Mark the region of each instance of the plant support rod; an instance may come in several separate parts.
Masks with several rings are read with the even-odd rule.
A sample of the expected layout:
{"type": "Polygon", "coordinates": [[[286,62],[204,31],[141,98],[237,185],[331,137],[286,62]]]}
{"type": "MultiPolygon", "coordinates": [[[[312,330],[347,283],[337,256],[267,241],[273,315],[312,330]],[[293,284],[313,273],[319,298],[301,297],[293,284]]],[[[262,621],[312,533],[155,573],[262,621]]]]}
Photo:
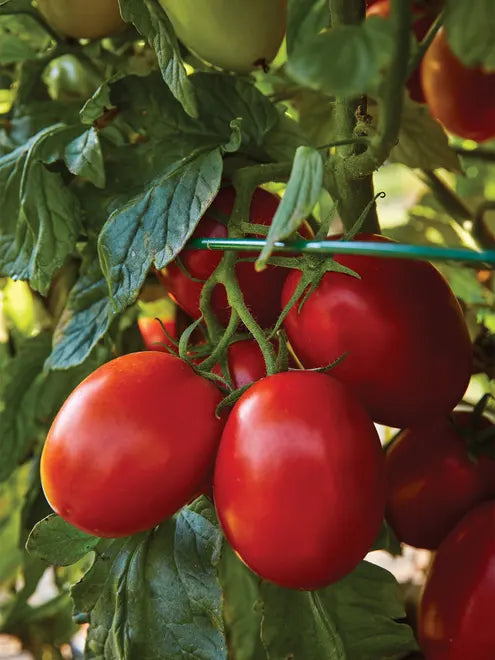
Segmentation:
{"type": "MultiPolygon", "coordinates": [[[[352,254],[394,258],[401,258],[434,261],[456,261],[479,265],[488,268],[495,268],[495,250],[484,250],[480,251],[459,247],[424,246],[392,243],[352,241],[308,240],[295,240],[291,241],[280,241],[274,244],[277,252],[296,252],[326,255],[337,254],[352,254]]],[[[249,238],[195,238],[188,242],[187,249],[205,249],[225,251],[261,251],[266,243],[265,239],[249,238]]]]}

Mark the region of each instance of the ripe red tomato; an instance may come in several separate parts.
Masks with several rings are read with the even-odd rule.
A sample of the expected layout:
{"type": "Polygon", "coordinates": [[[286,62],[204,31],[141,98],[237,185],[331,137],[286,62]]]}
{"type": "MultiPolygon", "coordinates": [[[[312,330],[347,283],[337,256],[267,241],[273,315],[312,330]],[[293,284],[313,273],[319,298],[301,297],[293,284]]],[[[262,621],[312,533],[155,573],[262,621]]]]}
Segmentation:
{"type": "MultiPolygon", "coordinates": [[[[492,495],[488,482],[488,475],[495,477],[495,461],[485,456],[476,460],[470,458],[467,441],[459,431],[467,431],[474,420],[472,413],[457,411],[452,414],[452,419],[442,418],[428,424],[403,431],[386,454],[387,490],[387,519],[400,540],[420,548],[435,549],[467,512],[477,504],[492,495]]],[[[492,426],[491,422],[485,418],[481,418],[478,430],[492,426]]]]}
{"type": "Polygon", "coordinates": [[[214,496],[218,517],[227,539],[246,564],[263,578],[288,588],[315,589],[337,581],[354,568],[367,552],[378,534],[384,511],[384,457],[375,429],[368,415],[346,387],[325,374],[301,371],[281,373],[261,379],[242,395],[230,413],[221,441],[214,472],[214,496]]]}
{"type": "MultiPolygon", "coordinates": [[[[280,293],[288,271],[283,268],[271,266],[261,272],[255,272],[254,262],[241,262],[236,265],[236,272],[245,301],[256,319],[264,327],[269,327],[275,323],[280,313],[280,293]]],[[[189,278],[178,265],[174,262],[158,273],[158,277],[174,301],[193,318],[200,318],[199,302],[203,282],[196,282],[189,278]]],[[[221,189],[208,212],[200,222],[192,237],[227,237],[227,229],[220,219],[227,220],[233,208],[236,193],[232,187],[221,189]]],[[[194,278],[205,281],[213,272],[221,260],[222,254],[218,252],[205,250],[184,250],[180,255],[183,266],[194,278]]],[[[250,212],[250,222],[262,225],[269,225],[278,207],[279,198],[262,189],[258,188],[253,195],[250,212]]],[[[226,325],[230,316],[230,311],[225,290],[222,285],[216,285],[212,298],[213,309],[222,325],[226,325]]],[[[253,253],[244,253],[244,258],[257,256],[253,253]]]]}
{"type": "Polygon", "coordinates": [[[491,501],[478,506],[465,516],[440,546],[430,570],[419,607],[419,636],[420,644],[427,660],[492,660],[495,656],[495,628],[493,624],[495,616],[495,502],[491,501]]]}
{"type": "Polygon", "coordinates": [[[423,58],[421,69],[421,79],[424,95],[432,115],[442,123],[447,130],[461,137],[481,142],[495,137],[495,73],[488,73],[478,68],[468,68],[453,54],[447,43],[443,29],[440,29],[423,58]]]}
{"type": "MultiPolygon", "coordinates": [[[[427,8],[423,2],[415,2],[413,5],[413,13],[414,17],[413,24],[413,28],[415,36],[418,42],[421,42],[427,34],[435,19],[435,14],[431,8],[427,8]]],[[[421,85],[420,72],[419,67],[411,75],[408,80],[407,85],[411,98],[420,103],[424,103],[425,100],[421,85]]],[[[390,0],[377,0],[367,9],[367,17],[375,15],[387,18],[390,16],[390,0]]]]}
{"type": "MultiPolygon", "coordinates": [[[[159,351],[168,353],[166,346],[174,346],[169,338],[165,333],[160,323],[156,318],[150,317],[139,317],[138,324],[143,340],[145,346],[147,350],[159,351]]],[[[172,339],[176,339],[176,324],[174,319],[164,317],[159,319],[172,339]]]]}
{"type": "MultiPolygon", "coordinates": [[[[461,398],[469,381],[471,370],[471,346],[468,331],[460,308],[446,281],[430,263],[401,259],[342,255],[335,257],[337,261],[359,273],[361,280],[335,271],[326,273],[316,289],[304,304],[300,313],[298,304],[292,308],[284,322],[289,339],[298,357],[306,368],[326,366],[347,352],[343,361],[332,370],[332,375],[351,387],[375,421],[399,428],[414,426],[428,419],[448,414],[461,398]]],[[[287,278],[282,294],[282,307],[288,302],[299,282],[300,272],[292,270],[287,278]]],[[[383,236],[357,235],[356,240],[387,241],[383,236]]]]}
{"type": "Polygon", "coordinates": [[[231,344],[228,349],[227,356],[229,369],[231,376],[233,385],[236,389],[255,382],[266,376],[266,365],[260,348],[256,341],[252,340],[245,340],[231,344]]]}
{"type": "Polygon", "coordinates": [[[152,527],[175,512],[199,493],[212,467],[223,424],[215,416],[215,410],[222,397],[213,384],[197,375],[185,362],[171,355],[145,351],[119,357],[97,369],[76,388],[63,405],[50,429],[41,459],[41,475],[44,492],[52,508],[71,524],[94,535],[108,537],[127,536],[152,527]]]}

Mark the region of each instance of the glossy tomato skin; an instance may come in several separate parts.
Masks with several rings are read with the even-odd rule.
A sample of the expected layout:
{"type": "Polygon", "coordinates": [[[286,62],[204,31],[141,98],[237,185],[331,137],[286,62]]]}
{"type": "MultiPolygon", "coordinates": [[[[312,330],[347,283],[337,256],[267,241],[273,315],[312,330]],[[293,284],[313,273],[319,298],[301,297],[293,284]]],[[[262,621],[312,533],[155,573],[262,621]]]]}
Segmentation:
{"type": "Polygon", "coordinates": [[[78,39],[85,38],[94,39],[112,35],[123,30],[126,26],[120,15],[118,0],[38,0],[38,8],[46,20],[55,30],[67,36],[78,39]]]}
{"type": "MultiPolygon", "coordinates": [[[[236,272],[245,301],[256,319],[264,327],[269,327],[275,323],[280,313],[280,295],[287,273],[287,269],[271,266],[260,272],[255,271],[254,262],[241,262],[236,265],[236,272]]],[[[194,318],[200,318],[199,302],[203,284],[190,279],[175,262],[158,273],[158,277],[170,295],[181,308],[194,318]]],[[[235,199],[234,188],[228,187],[220,190],[208,212],[202,219],[192,237],[212,237],[223,238],[227,236],[227,227],[218,218],[227,220],[232,211],[235,199]]],[[[221,252],[202,250],[184,250],[180,256],[183,266],[194,278],[204,281],[211,275],[220,262],[222,256],[221,252]]],[[[262,225],[270,225],[279,203],[279,198],[258,187],[253,196],[250,211],[250,222],[262,225]]],[[[222,325],[227,325],[231,313],[223,285],[217,285],[213,291],[212,307],[222,325]]],[[[245,253],[245,257],[255,257],[255,253],[245,253]]]]}
{"type": "Polygon", "coordinates": [[[284,587],[299,589],[316,589],[337,581],[353,569],[369,549],[378,534],[384,511],[384,458],[376,431],[368,415],[346,387],[325,374],[301,371],[281,373],[261,379],[243,394],[232,410],[222,436],[214,474],[214,499],[220,523],[230,544],[248,566],[259,575],[284,587]]]}
{"type": "Polygon", "coordinates": [[[256,341],[252,340],[246,340],[233,343],[229,346],[227,356],[229,369],[231,376],[233,385],[235,389],[240,388],[255,382],[266,376],[266,365],[260,348],[256,341]]]}
{"type": "MultiPolygon", "coordinates": [[[[328,272],[300,310],[298,304],[292,308],[285,320],[284,325],[295,352],[306,368],[327,366],[345,353],[346,357],[332,371],[333,376],[350,386],[375,421],[395,427],[406,428],[450,412],[461,398],[469,382],[472,361],[470,339],[459,304],[441,274],[430,263],[400,259],[345,255],[336,256],[337,261],[357,272],[361,279],[334,272],[328,272]]],[[[300,271],[292,270],[283,288],[282,307],[288,302],[300,279],[300,271]]],[[[356,240],[387,241],[384,237],[362,234],[356,240]]]]}
{"type": "MultiPolygon", "coordinates": [[[[421,42],[427,34],[435,18],[435,14],[432,9],[428,9],[424,3],[417,2],[413,4],[413,28],[415,36],[418,42],[421,42]]],[[[423,104],[425,100],[421,84],[420,73],[419,68],[412,73],[407,82],[407,87],[412,99],[423,104]]],[[[375,15],[387,19],[390,15],[390,0],[375,0],[372,5],[367,9],[367,17],[375,15]]]]}
{"type": "Polygon", "coordinates": [[[173,356],[153,351],[124,355],[103,365],[82,382],[67,399],[54,421],[47,437],[41,460],[41,475],[44,492],[52,508],[69,523],[91,534],[107,537],[127,536],[152,527],[171,515],[199,493],[212,467],[223,424],[215,416],[215,410],[222,398],[216,387],[196,374],[185,362],[173,356]]]}
{"type": "Polygon", "coordinates": [[[430,570],[419,607],[419,641],[427,660],[492,660],[495,656],[495,628],[493,624],[495,617],[495,502],[491,501],[480,505],[468,513],[441,544],[430,570]]]}
{"type": "Polygon", "coordinates": [[[163,317],[159,322],[156,318],[150,317],[139,317],[138,324],[144,344],[147,350],[159,351],[169,353],[166,346],[174,346],[167,335],[164,331],[160,323],[161,322],[172,339],[176,339],[176,323],[174,319],[163,317]]]}
{"type": "Polygon", "coordinates": [[[461,137],[481,142],[495,137],[495,73],[487,73],[480,69],[466,67],[452,52],[447,43],[443,28],[438,32],[423,59],[421,67],[421,78],[424,95],[432,115],[442,123],[447,130],[461,137]]]}
{"type": "MultiPolygon", "coordinates": [[[[387,492],[387,519],[400,540],[416,547],[434,550],[469,510],[491,496],[488,480],[484,475],[495,474],[495,461],[486,456],[477,460],[470,457],[467,442],[462,432],[466,432],[473,420],[472,412],[457,411],[449,418],[442,418],[428,424],[403,431],[386,454],[387,492]]],[[[488,419],[481,418],[482,429],[492,426],[488,419]]]]}

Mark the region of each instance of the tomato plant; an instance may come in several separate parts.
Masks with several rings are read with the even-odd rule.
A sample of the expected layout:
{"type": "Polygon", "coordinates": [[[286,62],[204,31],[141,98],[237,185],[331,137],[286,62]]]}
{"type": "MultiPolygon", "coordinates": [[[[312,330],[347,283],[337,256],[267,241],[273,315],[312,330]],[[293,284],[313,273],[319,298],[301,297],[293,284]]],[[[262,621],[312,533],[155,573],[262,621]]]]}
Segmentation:
{"type": "MultiPolygon", "coordinates": [[[[488,434],[454,433],[445,421],[460,400],[469,410],[483,397],[488,418],[494,419],[494,390],[495,292],[492,216],[495,174],[493,145],[462,141],[464,126],[479,141],[490,135],[494,57],[489,0],[375,0],[229,0],[0,0],[0,633],[14,636],[30,658],[52,660],[71,655],[116,660],[195,657],[211,660],[294,659],[412,660],[418,648],[414,632],[417,613],[396,582],[417,581],[418,573],[390,526],[402,537],[390,503],[385,521],[385,467],[416,437],[404,475],[429,474],[434,501],[424,516],[413,503],[402,506],[415,522],[437,531],[495,492],[488,434]],[[433,94],[463,125],[452,127],[431,104],[415,103],[410,73],[423,60],[423,79],[437,42],[424,57],[429,41],[441,26],[462,73],[435,77],[433,94]],[[395,447],[385,456],[371,420],[404,427],[395,447]],[[442,447],[451,452],[448,466],[435,458],[442,447]],[[372,4],[387,20],[365,16],[372,4]],[[326,238],[346,236],[331,246],[326,238]]],[[[380,428],[380,438],[394,437],[394,429],[380,428]]]]}
{"type": "Polygon", "coordinates": [[[447,130],[461,137],[482,142],[495,137],[495,73],[491,73],[480,68],[467,67],[453,54],[447,42],[444,31],[440,29],[427,51],[422,63],[421,72],[421,79],[424,95],[433,116],[441,122],[447,130]]]}
{"type": "Polygon", "coordinates": [[[195,0],[159,0],[171,20],[177,35],[188,48],[210,63],[222,68],[238,72],[246,72],[256,67],[266,67],[274,58],[282,42],[285,33],[287,0],[275,0],[268,5],[262,0],[255,0],[247,6],[243,0],[203,0],[199,3],[195,0]],[[201,15],[201,21],[195,20],[199,11],[201,15]]]}
{"type": "Polygon", "coordinates": [[[379,441],[370,419],[346,388],[327,375],[304,372],[293,372],[268,377],[253,385],[239,400],[230,415],[222,437],[214,473],[214,500],[221,525],[231,545],[250,568],[263,577],[285,587],[300,589],[316,589],[339,580],[359,562],[370,548],[380,528],[384,509],[383,458],[379,441]]]}
{"type": "Polygon", "coordinates": [[[474,660],[487,660],[492,657],[495,646],[495,633],[492,623],[494,610],[495,570],[495,503],[492,501],[479,506],[466,515],[442,543],[431,567],[420,605],[419,616],[419,635],[421,646],[428,660],[459,660],[470,657],[474,660]]]}
{"type": "Polygon", "coordinates": [[[69,5],[65,0],[38,0],[38,8],[51,26],[60,33],[78,39],[87,38],[94,39],[111,35],[124,29],[125,25],[119,13],[118,0],[72,0],[69,5]]]}
{"type": "MultiPolygon", "coordinates": [[[[327,273],[302,306],[295,305],[286,317],[284,325],[296,353],[306,367],[324,367],[345,355],[344,359],[331,371],[334,376],[351,387],[375,421],[402,428],[450,411],[462,397],[469,380],[471,369],[471,344],[461,310],[446,282],[431,264],[406,260],[345,255],[336,257],[338,262],[358,273],[360,278],[336,272],[327,273]]],[[[301,274],[295,270],[289,274],[284,287],[281,305],[287,304],[297,287],[301,274]]],[[[356,239],[385,241],[382,237],[358,235],[356,239]]]]}
{"type": "Polygon", "coordinates": [[[483,454],[478,457],[470,457],[470,442],[474,447],[476,435],[493,426],[486,417],[477,420],[472,413],[465,411],[455,411],[450,419],[442,418],[423,426],[419,426],[403,431],[387,452],[386,459],[387,481],[387,517],[399,539],[417,547],[435,549],[463,516],[479,502],[493,496],[495,485],[495,460],[483,454]]]}
{"type": "Polygon", "coordinates": [[[211,468],[221,431],[221,423],[215,416],[215,409],[222,397],[214,385],[195,375],[188,365],[174,356],[153,352],[141,352],[120,357],[100,367],[78,386],[63,405],[48,434],[41,460],[42,483],[48,501],[61,516],[79,528],[98,536],[116,537],[129,535],[152,527],[175,512],[199,492],[211,468]],[[194,406],[194,415],[189,415],[189,406],[194,406]]]}
{"type": "MultiPolygon", "coordinates": [[[[222,254],[204,250],[185,250],[180,255],[180,264],[174,262],[158,273],[158,277],[173,300],[193,318],[200,317],[200,297],[204,281],[208,279],[220,262],[222,254]]],[[[258,322],[265,327],[274,324],[280,313],[280,294],[287,273],[285,269],[270,266],[262,272],[256,272],[253,261],[237,262],[236,272],[245,302],[258,322]]],[[[235,197],[235,191],[229,187],[220,191],[206,215],[199,224],[193,236],[221,238],[227,236],[226,222],[233,208],[235,197]]],[[[269,225],[278,207],[279,199],[263,189],[259,189],[254,192],[250,210],[250,222],[260,225],[269,225]]],[[[213,291],[212,300],[212,307],[220,322],[226,326],[230,315],[230,310],[224,286],[218,284],[213,291]]],[[[246,253],[243,258],[253,258],[253,253],[246,253]]]]}

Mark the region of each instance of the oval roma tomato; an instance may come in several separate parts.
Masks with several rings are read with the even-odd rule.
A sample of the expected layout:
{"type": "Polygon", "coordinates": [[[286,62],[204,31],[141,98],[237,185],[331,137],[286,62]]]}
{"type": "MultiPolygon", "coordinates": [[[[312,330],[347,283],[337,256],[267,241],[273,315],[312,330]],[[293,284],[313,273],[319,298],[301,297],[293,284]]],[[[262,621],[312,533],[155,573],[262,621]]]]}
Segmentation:
{"type": "Polygon", "coordinates": [[[419,607],[418,629],[420,644],[427,660],[493,660],[495,656],[495,628],[493,624],[495,617],[495,501],[480,505],[468,513],[441,544],[431,567],[419,607]]]}
{"type": "MultiPolygon", "coordinates": [[[[336,260],[359,274],[361,279],[334,272],[326,273],[316,289],[309,297],[300,311],[297,303],[291,310],[283,323],[296,354],[306,368],[327,366],[345,353],[346,357],[332,371],[332,376],[349,385],[376,422],[400,428],[415,426],[427,420],[448,414],[461,398],[469,382],[472,361],[470,338],[460,307],[446,281],[431,264],[412,260],[351,255],[337,255],[336,260]]],[[[288,276],[283,289],[282,308],[289,301],[301,277],[300,271],[292,270],[288,276]]],[[[355,239],[365,241],[387,241],[384,237],[361,233],[355,239]]]]}
{"type": "Polygon", "coordinates": [[[48,434],[41,460],[41,479],[46,498],[56,513],[75,526],[93,535],[107,537],[127,536],[150,528],[170,516],[200,492],[212,468],[223,425],[214,415],[222,396],[213,384],[197,375],[185,362],[171,355],[151,351],[125,355],[109,362],[96,370],[73,391],[57,415],[48,434]]]}
{"type": "MultiPolygon", "coordinates": [[[[470,458],[467,441],[462,432],[468,432],[474,421],[472,413],[465,411],[455,411],[450,419],[442,418],[426,425],[404,430],[386,453],[387,492],[387,519],[400,540],[419,548],[436,549],[443,540],[465,514],[478,503],[492,496],[495,483],[490,487],[487,477],[495,478],[495,461],[485,456],[475,459],[470,458]]],[[[476,429],[471,429],[472,433],[492,426],[490,421],[483,417],[476,429]]]]}
{"type": "Polygon", "coordinates": [[[325,374],[301,371],[281,373],[260,380],[244,393],[231,411],[221,441],[214,472],[214,499],[220,523],[229,542],[245,563],[261,577],[288,588],[315,589],[335,582],[352,570],[368,551],[379,532],[384,512],[384,457],[376,431],[368,415],[346,387],[325,374]]]}
{"type": "MultiPolygon", "coordinates": [[[[180,255],[183,269],[175,261],[158,273],[158,277],[169,294],[178,305],[193,318],[200,318],[199,300],[204,280],[208,279],[220,262],[223,253],[209,250],[184,250],[180,255]],[[184,267],[191,276],[200,281],[195,281],[184,273],[184,267]]],[[[241,262],[236,265],[236,272],[245,302],[260,325],[267,328],[275,323],[280,313],[280,295],[288,271],[282,267],[269,266],[262,272],[255,272],[254,262],[241,262]]],[[[208,212],[201,220],[192,237],[227,237],[227,228],[221,219],[227,220],[233,209],[235,198],[234,188],[228,187],[220,190],[208,212]]],[[[253,196],[250,211],[250,222],[262,225],[270,225],[279,203],[279,198],[258,187],[253,196]]],[[[225,288],[221,285],[216,285],[212,297],[212,307],[222,325],[227,325],[230,314],[225,288]]],[[[244,257],[257,257],[256,253],[244,253],[244,257]]]]}
{"type": "MultiPolygon", "coordinates": [[[[426,7],[424,3],[416,1],[413,5],[413,28],[415,36],[418,42],[421,42],[427,34],[435,19],[435,14],[431,8],[426,7]]],[[[420,77],[420,70],[418,67],[411,75],[408,80],[407,85],[411,98],[420,103],[424,103],[425,99],[422,89],[420,77]]],[[[390,0],[377,0],[367,9],[367,18],[374,15],[386,18],[390,17],[390,0]]]]}
{"type": "Polygon", "coordinates": [[[421,69],[421,79],[424,95],[432,116],[441,122],[447,130],[463,138],[482,142],[495,137],[495,73],[488,73],[478,68],[468,68],[453,54],[447,43],[444,30],[440,29],[423,58],[421,69]]]}
{"type": "MultiPolygon", "coordinates": [[[[140,317],[138,320],[138,326],[145,346],[147,350],[159,351],[169,353],[166,346],[174,346],[165,332],[157,318],[151,317],[140,317]]],[[[162,317],[160,320],[168,333],[173,339],[177,339],[176,332],[176,321],[167,317],[162,317]]]]}
{"type": "Polygon", "coordinates": [[[221,68],[238,72],[247,72],[256,67],[266,67],[276,55],[284,37],[286,26],[287,0],[251,0],[247,2],[243,0],[158,0],[172,23],[178,38],[192,51],[208,62],[221,68]]]}
{"type": "Polygon", "coordinates": [[[38,9],[49,25],[62,34],[77,39],[85,38],[94,39],[109,36],[123,30],[126,26],[120,15],[118,0],[38,0],[38,9]]]}

